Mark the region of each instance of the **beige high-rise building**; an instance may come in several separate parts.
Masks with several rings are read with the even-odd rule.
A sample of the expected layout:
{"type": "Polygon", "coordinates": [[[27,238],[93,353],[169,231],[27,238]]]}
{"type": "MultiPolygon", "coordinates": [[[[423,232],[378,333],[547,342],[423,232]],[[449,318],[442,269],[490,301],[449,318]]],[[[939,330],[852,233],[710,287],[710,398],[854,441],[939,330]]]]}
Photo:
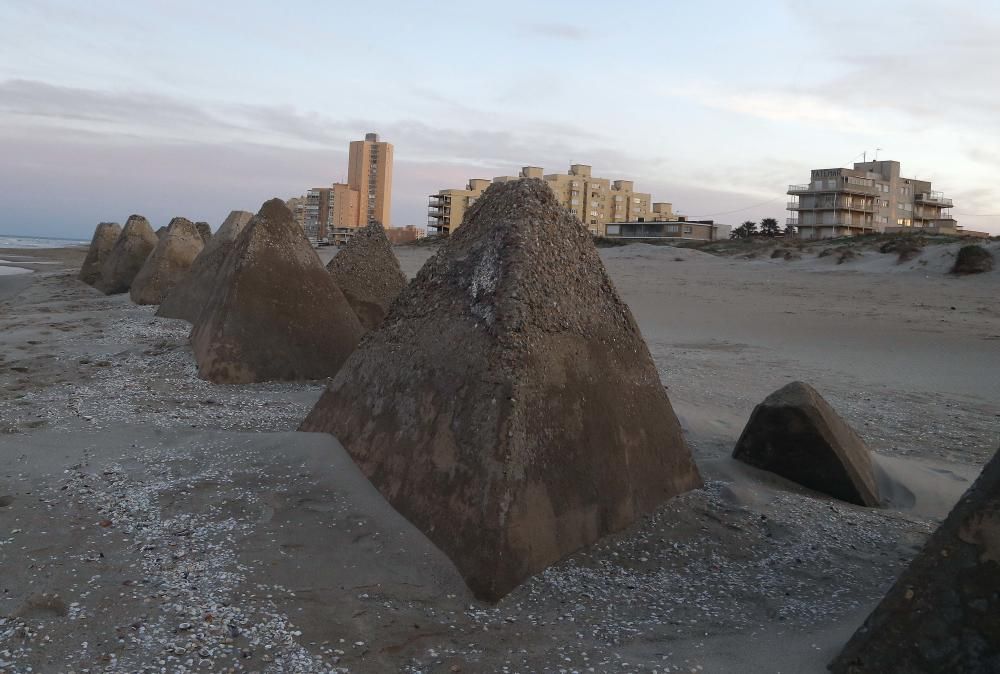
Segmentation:
{"type": "Polygon", "coordinates": [[[605,235],[608,223],[639,221],[654,218],[673,219],[672,205],[665,202],[651,204],[651,196],[647,193],[635,192],[633,181],[592,177],[590,165],[572,164],[567,174],[544,174],[542,167],[524,166],[518,176],[499,176],[490,181],[485,179],[471,179],[464,190],[446,189],[430,196],[428,226],[438,234],[447,234],[455,230],[462,222],[465,212],[492,182],[503,182],[525,178],[543,179],[550,185],[558,201],[572,211],[594,235],[605,235]]]}
{"type": "Polygon", "coordinates": [[[786,207],[793,213],[786,224],[797,227],[801,238],[808,239],[840,237],[912,228],[959,232],[960,228],[950,214],[952,200],[932,190],[931,182],[901,177],[900,162],[886,160],[855,163],[853,169],[837,168],[811,170],[810,184],[788,186],[788,194],[791,198],[786,207]]]}
{"type": "Polygon", "coordinates": [[[378,133],[367,133],[363,141],[354,141],[350,143],[349,157],[348,186],[359,193],[359,220],[356,226],[366,225],[376,221],[388,227],[391,221],[391,205],[393,145],[379,140],[378,133]]]}
{"type": "Polygon", "coordinates": [[[392,144],[379,141],[377,133],[367,133],[364,141],[351,141],[349,149],[349,183],[334,183],[329,187],[312,188],[302,197],[290,201],[297,220],[308,236],[318,242],[345,243],[356,229],[375,220],[388,227],[390,218],[393,151],[392,144]]]}

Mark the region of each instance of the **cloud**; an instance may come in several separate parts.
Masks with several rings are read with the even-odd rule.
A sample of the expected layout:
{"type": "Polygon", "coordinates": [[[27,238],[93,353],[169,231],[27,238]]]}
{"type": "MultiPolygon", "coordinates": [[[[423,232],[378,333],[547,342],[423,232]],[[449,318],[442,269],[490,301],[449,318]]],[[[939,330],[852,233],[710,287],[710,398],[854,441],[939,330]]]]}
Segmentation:
{"type": "Polygon", "coordinates": [[[550,39],[558,39],[574,41],[582,41],[589,38],[589,33],[586,29],[572,24],[560,22],[543,22],[541,23],[533,23],[523,24],[522,29],[526,32],[538,36],[550,39]]]}

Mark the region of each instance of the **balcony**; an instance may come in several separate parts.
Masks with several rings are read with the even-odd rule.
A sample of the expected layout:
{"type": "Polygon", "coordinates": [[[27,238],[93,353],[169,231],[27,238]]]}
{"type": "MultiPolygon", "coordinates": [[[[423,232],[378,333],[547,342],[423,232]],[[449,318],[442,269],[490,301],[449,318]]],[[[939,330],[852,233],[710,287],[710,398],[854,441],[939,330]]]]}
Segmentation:
{"type": "Polygon", "coordinates": [[[790,226],[797,227],[799,226],[799,219],[797,218],[786,218],[786,226],[790,226]]]}
{"type": "Polygon", "coordinates": [[[838,181],[833,187],[827,187],[815,186],[811,184],[799,185],[789,185],[787,193],[791,195],[803,193],[839,193],[860,194],[869,195],[878,193],[875,185],[861,185],[853,184],[842,181],[838,181]]]}
{"type": "Polygon", "coordinates": [[[915,195],[915,202],[939,206],[943,208],[949,208],[953,206],[953,199],[944,197],[941,192],[926,192],[915,195]]]}
{"type": "Polygon", "coordinates": [[[787,210],[809,211],[822,210],[846,210],[866,212],[874,212],[875,207],[874,203],[864,203],[853,200],[843,199],[819,199],[815,204],[804,204],[801,202],[788,202],[787,210]]]}

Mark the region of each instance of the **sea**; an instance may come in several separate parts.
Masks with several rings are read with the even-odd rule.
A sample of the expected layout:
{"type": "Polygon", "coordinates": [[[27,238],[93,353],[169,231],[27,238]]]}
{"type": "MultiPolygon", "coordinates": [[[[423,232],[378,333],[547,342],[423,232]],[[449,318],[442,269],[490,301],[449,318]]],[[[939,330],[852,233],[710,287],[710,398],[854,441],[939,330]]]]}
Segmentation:
{"type": "Polygon", "coordinates": [[[65,238],[35,237],[16,235],[6,235],[0,234],[0,249],[5,248],[54,248],[69,247],[89,244],[88,240],[69,239],[65,238]]]}

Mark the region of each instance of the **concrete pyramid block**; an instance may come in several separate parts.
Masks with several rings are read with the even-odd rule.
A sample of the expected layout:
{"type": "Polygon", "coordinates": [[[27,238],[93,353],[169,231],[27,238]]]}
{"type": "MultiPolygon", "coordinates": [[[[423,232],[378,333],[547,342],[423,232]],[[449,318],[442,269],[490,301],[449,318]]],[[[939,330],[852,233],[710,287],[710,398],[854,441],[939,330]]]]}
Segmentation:
{"type": "Polygon", "coordinates": [[[195,225],[203,241],[206,245],[212,237],[212,231],[209,223],[205,222],[196,222],[195,225]]]}
{"type": "Polygon", "coordinates": [[[618,296],[586,228],[558,203],[543,180],[521,180],[491,186],[470,210],[463,225],[400,294],[382,325],[368,334],[303,423],[300,430],[333,433],[387,500],[450,557],[474,593],[484,600],[498,600],[530,576],[611,532],[621,530],[671,497],[703,484],[650,354],[628,307],[618,296]]]}
{"type": "Polygon", "coordinates": [[[397,297],[407,282],[381,223],[373,222],[358,230],[332,260],[328,263],[327,268],[351,305],[366,330],[372,330],[383,321],[393,300],[397,297]]]}
{"type": "Polygon", "coordinates": [[[105,262],[102,267],[101,276],[96,285],[97,288],[106,294],[115,294],[127,292],[149,255],[157,245],[158,239],[147,220],[141,215],[132,215],[128,219],[105,262]]]}
{"type": "Polygon", "coordinates": [[[130,297],[136,304],[159,304],[171,289],[187,275],[192,264],[204,247],[201,236],[193,223],[185,218],[173,218],[169,224],[166,234],[161,238],[135,278],[130,289],[130,297]]]}
{"type": "Polygon", "coordinates": [[[96,285],[101,276],[103,265],[109,255],[121,233],[121,226],[117,223],[102,222],[96,228],[87,255],[82,266],[79,278],[89,285],[96,285]]]}
{"type": "Polygon", "coordinates": [[[956,672],[983,674],[1000,672],[1000,455],[999,451],[988,463],[975,483],[963,496],[880,603],[830,666],[834,674],[886,674],[956,672]]]}
{"type": "Polygon", "coordinates": [[[267,201],[241,233],[224,261],[207,302],[192,330],[191,341],[201,377],[217,383],[243,383],[277,380],[319,379],[333,376],[355,348],[364,331],[353,311],[289,211],[279,198],[267,201]]]}
{"type": "Polygon", "coordinates": [[[183,319],[191,323],[195,322],[208,299],[215,285],[217,276],[227,255],[232,249],[237,238],[254,215],[245,211],[232,211],[216,233],[205,245],[192,264],[188,273],[169,291],[157,310],[156,315],[162,317],[183,319]]]}
{"type": "Polygon", "coordinates": [[[735,447],[732,457],[755,467],[772,472],[806,487],[858,505],[876,507],[880,504],[870,451],[862,439],[850,428],[816,390],[803,382],[793,382],[773,393],[755,408],[735,447]]]}

